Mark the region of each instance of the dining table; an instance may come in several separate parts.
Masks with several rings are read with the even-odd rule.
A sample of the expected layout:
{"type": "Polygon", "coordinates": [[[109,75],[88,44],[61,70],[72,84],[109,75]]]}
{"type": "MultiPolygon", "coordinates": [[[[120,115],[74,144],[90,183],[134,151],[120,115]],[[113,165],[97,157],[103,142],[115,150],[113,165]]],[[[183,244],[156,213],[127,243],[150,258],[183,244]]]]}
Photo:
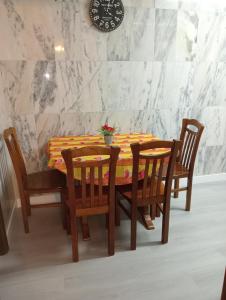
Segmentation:
{"type": "MultiPolygon", "coordinates": [[[[120,147],[120,151],[119,156],[116,167],[116,185],[126,185],[132,183],[132,171],[133,159],[130,145],[133,143],[141,143],[149,141],[159,140],[159,138],[149,133],[131,133],[129,134],[115,134],[111,145],[120,147]]],[[[106,146],[104,140],[103,136],[99,135],[78,135],[74,136],[58,136],[50,138],[48,145],[48,167],[57,169],[62,172],[66,174],[66,167],[62,156],[61,151],[66,149],[75,148],[94,146],[106,146]]],[[[143,223],[147,230],[154,229],[154,225],[151,219],[148,206],[140,211],[143,223]]],[[[89,239],[89,233],[88,220],[83,219],[82,224],[83,239],[89,239]]],[[[108,180],[108,168],[103,173],[103,184],[105,183],[107,186],[108,180]]],[[[162,153],[166,151],[166,149],[151,149],[148,154],[157,153],[155,152],[162,153]]],[[[139,173],[141,177],[144,172],[145,165],[141,163],[139,165],[139,173]]],[[[78,169],[77,172],[74,172],[74,176],[75,180],[81,180],[80,174],[78,169]]]]}

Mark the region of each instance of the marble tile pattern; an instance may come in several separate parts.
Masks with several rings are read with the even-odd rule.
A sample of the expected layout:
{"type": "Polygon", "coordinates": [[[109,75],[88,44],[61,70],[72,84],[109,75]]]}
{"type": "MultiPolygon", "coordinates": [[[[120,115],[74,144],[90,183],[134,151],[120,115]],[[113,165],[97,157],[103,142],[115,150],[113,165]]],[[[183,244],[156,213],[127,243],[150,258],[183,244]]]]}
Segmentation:
{"type": "Polygon", "coordinates": [[[175,60],[176,48],[176,44],[177,22],[177,12],[176,10],[166,9],[155,9],[155,31],[154,52],[155,56],[154,57],[156,61],[166,61],[175,60]]]}
{"type": "Polygon", "coordinates": [[[118,132],[151,132],[162,138],[166,139],[178,137],[182,118],[187,117],[196,118],[203,122],[206,127],[201,143],[196,166],[196,175],[226,172],[226,38],[225,34],[226,20],[226,4],[219,0],[201,0],[140,0],[122,0],[125,7],[125,17],[120,27],[113,32],[105,33],[96,30],[91,23],[88,12],[89,0],[58,0],[54,1],[0,0],[0,40],[2,41],[0,49],[0,131],[11,124],[17,128],[28,170],[32,171],[47,168],[47,141],[53,135],[96,134],[101,124],[107,121],[117,127],[118,132]]]}

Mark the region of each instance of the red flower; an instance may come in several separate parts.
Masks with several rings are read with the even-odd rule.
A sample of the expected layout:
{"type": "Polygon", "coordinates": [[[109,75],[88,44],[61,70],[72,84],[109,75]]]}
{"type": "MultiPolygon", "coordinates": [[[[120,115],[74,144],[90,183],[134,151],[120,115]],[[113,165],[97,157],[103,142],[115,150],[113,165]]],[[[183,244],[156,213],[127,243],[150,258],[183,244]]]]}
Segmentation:
{"type": "Polygon", "coordinates": [[[100,132],[104,135],[107,135],[108,132],[110,136],[111,135],[115,132],[115,128],[107,125],[109,124],[107,123],[105,123],[105,124],[101,126],[100,132]]]}

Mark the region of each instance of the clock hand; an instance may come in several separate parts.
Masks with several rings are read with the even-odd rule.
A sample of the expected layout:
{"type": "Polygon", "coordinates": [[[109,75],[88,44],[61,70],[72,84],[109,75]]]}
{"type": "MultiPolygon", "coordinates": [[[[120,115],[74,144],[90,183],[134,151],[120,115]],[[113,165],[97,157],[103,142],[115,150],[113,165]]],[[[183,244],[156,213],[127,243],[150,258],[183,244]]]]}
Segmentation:
{"type": "Polygon", "coordinates": [[[107,10],[108,15],[112,16],[113,17],[112,13],[111,13],[107,10]]]}
{"type": "Polygon", "coordinates": [[[109,12],[110,6],[109,7],[110,3],[110,0],[108,2],[106,11],[108,14],[109,15],[113,17],[113,15],[109,12]]]}

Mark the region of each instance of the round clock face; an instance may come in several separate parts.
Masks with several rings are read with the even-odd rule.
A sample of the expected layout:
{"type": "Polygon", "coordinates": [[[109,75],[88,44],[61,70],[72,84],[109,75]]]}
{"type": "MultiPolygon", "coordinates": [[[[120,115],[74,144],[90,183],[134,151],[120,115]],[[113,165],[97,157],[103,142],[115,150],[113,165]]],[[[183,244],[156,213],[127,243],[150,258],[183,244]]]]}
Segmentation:
{"type": "Polygon", "coordinates": [[[124,8],[122,3],[121,0],[92,0],[90,6],[90,16],[93,23],[99,30],[108,32],[113,30],[117,28],[122,22],[124,15],[124,8]]]}

